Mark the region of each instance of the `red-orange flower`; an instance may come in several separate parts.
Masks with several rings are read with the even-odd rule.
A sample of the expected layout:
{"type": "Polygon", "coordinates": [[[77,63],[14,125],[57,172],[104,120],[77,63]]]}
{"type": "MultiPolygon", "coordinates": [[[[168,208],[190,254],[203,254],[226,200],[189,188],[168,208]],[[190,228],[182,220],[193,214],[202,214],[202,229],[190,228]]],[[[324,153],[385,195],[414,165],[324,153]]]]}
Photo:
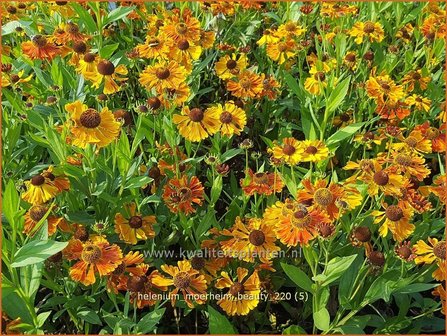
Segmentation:
{"type": "Polygon", "coordinates": [[[182,212],[186,214],[190,214],[196,211],[192,204],[195,204],[201,205],[203,200],[204,189],[199,179],[195,175],[189,179],[185,174],[180,178],[176,178],[170,179],[164,188],[163,199],[170,210],[174,213],[182,212]]]}
{"type": "Polygon", "coordinates": [[[277,173],[262,172],[254,173],[250,168],[246,173],[246,177],[240,180],[241,187],[246,195],[250,196],[256,193],[266,195],[272,195],[273,193],[280,192],[284,186],[281,178],[277,173]]]}
{"type": "Polygon", "coordinates": [[[35,35],[31,41],[27,41],[22,43],[22,49],[23,53],[33,60],[38,59],[44,60],[45,59],[51,60],[57,55],[58,55],[60,51],[58,47],[52,43],[48,42],[47,38],[42,35],[35,35]]]}

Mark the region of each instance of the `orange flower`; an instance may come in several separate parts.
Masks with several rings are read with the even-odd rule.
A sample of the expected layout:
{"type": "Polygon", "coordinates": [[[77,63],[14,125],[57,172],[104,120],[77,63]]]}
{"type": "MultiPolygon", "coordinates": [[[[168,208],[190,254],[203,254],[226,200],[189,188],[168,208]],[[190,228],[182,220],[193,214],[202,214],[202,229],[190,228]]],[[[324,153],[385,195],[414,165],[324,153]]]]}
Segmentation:
{"type": "Polygon", "coordinates": [[[138,276],[139,275],[145,275],[141,273],[141,268],[135,267],[139,264],[142,264],[144,262],[144,258],[142,254],[135,251],[131,251],[125,255],[122,261],[108,277],[107,280],[107,290],[116,294],[117,294],[119,290],[127,290],[127,282],[130,276],[129,274],[138,276]]]}
{"type": "Polygon", "coordinates": [[[246,178],[239,180],[244,193],[249,196],[250,196],[256,193],[264,195],[271,195],[274,193],[280,192],[284,186],[283,182],[280,176],[276,173],[262,172],[255,173],[249,168],[246,174],[246,178]]]}
{"type": "Polygon", "coordinates": [[[199,179],[195,175],[188,180],[188,176],[184,175],[180,178],[176,178],[170,179],[164,188],[163,199],[168,207],[174,213],[182,212],[186,214],[190,214],[196,211],[193,206],[194,203],[200,205],[202,204],[204,192],[204,189],[199,179]]]}
{"type": "Polygon", "coordinates": [[[434,127],[430,127],[430,122],[426,121],[423,125],[418,125],[413,129],[416,131],[420,131],[425,139],[431,140],[432,147],[432,151],[438,153],[442,153],[446,152],[446,137],[447,125],[446,123],[442,124],[439,128],[434,127]]]}
{"type": "Polygon", "coordinates": [[[22,43],[22,52],[26,55],[33,60],[36,59],[44,60],[45,59],[51,60],[60,53],[60,49],[52,43],[48,42],[47,38],[41,35],[35,35],[31,41],[27,41],[22,43]]]}
{"type": "Polygon", "coordinates": [[[96,282],[96,272],[100,276],[104,276],[109,274],[115,270],[122,262],[122,253],[120,248],[116,244],[111,245],[104,237],[99,236],[95,236],[84,243],[77,239],[70,240],[68,246],[63,250],[64,254],[68,260],[80,260],[70,268],[70,275],[73,280],[80,282],[87,286],[96,282]]]}
{"type": "Polygon", "coordinates": [[[153,224],[156,223],[156,219],[154,215],[144,217],[140,214],[136,212],[136,203],[132,203],[125,206],[126,211],[128,216],[124,217],[120,212],[115,215],[115,230],[119,235],[120,239],[124,241],[129,244],[137,244],[138,240],[146,240],[155,236],[155,232],[153,229],[153,224]]]}
{"type": "Polygon", "coordinates": [[[236,79],[229,80],[227,84],[227,88],[231,93],[233,95],[240,98],[255,98],[259,96],[263,89],[263,81],[262,77],[252,72],[245,70],[238,75],[236,79]]]}
{"type": "MultiPolygon", "coordinates": [[[[49,210],[49,207],[42,205],[33,205],[27,212],[24,217],[25,221],[24,226],[23,233],[28,234],[35,233],[36,226],[49,210]]],[[[47,218],[48,228],[48,235],[51,236],[55,233],[58,227],[64,232],[71,232],[71,229],[66,221],[63,217],[56,217],[51,212],[47,218]]]]}

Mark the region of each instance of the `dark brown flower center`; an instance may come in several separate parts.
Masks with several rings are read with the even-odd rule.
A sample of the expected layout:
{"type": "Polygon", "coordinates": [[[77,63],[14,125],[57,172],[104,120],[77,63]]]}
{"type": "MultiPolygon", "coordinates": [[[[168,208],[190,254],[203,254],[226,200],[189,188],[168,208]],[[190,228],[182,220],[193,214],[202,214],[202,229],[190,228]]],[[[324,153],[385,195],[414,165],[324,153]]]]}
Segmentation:
{"type": "Polygon", "coordinates": [[[91,129],[95,128],[99,126],[101,122],[101,116],[98,111],[94,110],[96,109],[89,108],[81,114],[80,119],[80,124],[85,127],[91,129]]]}
{"type": "Polygon", "coordinates": [[[191,279],[190,275],[186,272],[180,272],[174,276],[173,280],[174,286],[180,289],[185,289],[189,287],[191,283],[191,279]]]}
{"type": "Polygon", "coordinates": [[[278,46],[278,48],[279,52],[283,52],[287,51],[287,44],[283,43],[280,43],[278,46]]]}
{"type": "Polygon", "coordinates": [[[368,34],[370,34],[374,32],[375,31],[375,27],[374,23],[370,22],[366,22],[364,25],[363,31],[368,34]]]}
{"type": "Polygon", "coordinates": [[[389,177],[387,173],[383,171],[379,171],[374,174],[373,179],[376,184],[380,186],[384,186],[388,184],[389,180],[389,177]]]}
{"type": "Polygon", "coordinates": [[[383,82],[379,85],[381,85],[382,89],[386,91],[390,90],[390,88],[391,88],[389,84],[385,82],[383,82]]]}
{"type": "Polygon", "coordinates": [[[315,73],[314,75],[314,79],[318,80],[319,81],[324,81],[325,79],[325,73],[320,71],[320,72],[315,73]]]}
{"type": "Polygon", "coordinates": [[[97,262],[101,259],[102,255],[101,249],[97,246],[92,244],[87,244],[89,245],[84,246],[81,256],[82,259],[87,263],[93,264],[97,262]]]}
{"type": "Polygon", "coordinates": [[[362,159],[359,164],[360,169],[364,171],[372,170],[374,167],[374,165],[372,161],[368,159],[362,159]]]}
{"type": "Polygon", "coordinates": [[[126,264],[125,266],[124,262],[121,262],[118,266],[112,273],[114,275],[120,275],[124,273],[126,268],[126,264]]]}
{"type": "Polygon", "coordinates": [[[129,291],[136,292],[141,292],[144,288],[144,286],[147,280],[147,277],[145,276],[131,276],[133,277],[129,277],[127,283],[127,288],[129,291]]]}
{"type": "Polygon", "coordinates": [[[392,221],[396,222],[400,220],[404,217],[404,214],[402,209],[396,205],[392,205],[388,207],[385,212],[387,218],[392,221]]]}
{"type": "Polygon", "coordinates": [[[292,155],[296,152],[296,148],[293,146],[289,144],[284,144],[282,151],[285,155],[291,156],[292,155]]]}
{"type": "Polygon", "coordinates": [[[232,70],[236,68],[237,64],[238,63],[234,60],[231,59],[227,61],[226,66],[228,69],[232,70]]]}
{"type": "Polygon", "coordinates": [[[383,266],[385,262],[384,254],[378,251],[372,251],[368,257],[369,260],[372,265],[379,267],[383,266]]]}
{"type": "Polygon", "coordinates": [[[98,72],[102,75],[107,76],[114,74],[115,68],[115,67],[112,62],[111,62],[107,60],[103,60],[98,63],[97,68],[98,72]]]}
{"type": "Polygon", "coordinates": [[[16,74],[12,74],[10,77],[12,83],[17,83],[20,79],[20,77],[16,74]]]}
{"type": "Polygon", "coordinates": [[[301,210],[299,210],[293,213],[292,222],[293,225],[298,228],[305,228],[309,226],[312,223],[312,219],[309,215],[307,211],[301,210]]]}
{"type": "Polygon", "coordinates": [[[91,63],[95,60],[96,56],[94,54],[90,53],[86,53],[84,56],[84,58],[83,58],[85,62],[90,63],[91,63]]]}
{"type": "Polygon", "coordinates": [[[318,226],[318,233],[319,233],[321,237],[326,238],[331,236],[334,232],[334,226],[331,224],[327,224],[325,223],[318,226]]]}
{"type": "Polygon", "coordinates": [[[179,34],[184,35],[188,30],[188,28],[186,24],[184,23],[179,23],[176,28],[176,30],[179,34]]]}
{"type": "Polygon", "coordinates": [[[89,238],[89,234],[86,228],[82,226],[78,226],[74,234],[74,238],[79,240],[83,242],[87,241],[89,238]]]}
{"type": "Polygon", "coordinates": [[[345,60],[349,62],[354,62],[356,59],[356,55],[353,53],[348,53],[347,55],[346,53],[345,60]]]}
{"type": "Polygon", "coordinates": [[[443,260],[447,259],[446,258],[446,242],[444,241],[440,241],[434,246],[433,251],[434,255],[440,259],[443,260]]]}
{"type": "Polygon", "coordinates": [[[239,83],[243,89],[247,90],[251,88],[252,87],[252,83],[250,79],[248,78],[242,78],[239,83]]]}
{"type": "Polygon", "coordinates": [[[306,153],[311,154],[312,154],[312,155],[317,153],[318,151],[318,149],[314,146],[308,146],[305,151],[306,153]]]}
{"type": "Polygon", "coordinates": [[[341,115],[340,118],[341,121],[346,122],[350,120],[350,115],[347,113],[345,113],[341,115]]]}
{"type": "Polygon", "coordinates": [[[374,58],[374,53],[372,51],[368,51],[364,54],[363,58],[368,61],[372,61],[374,58]]]}
{"type": "Polygon", "coordinates": [[[191,265],[193,269],[201,271],[205,266],[206,262],[205,258],[196,256],[194,256],[191,260],[191,265]]]}
{"type": "Polygon", "coordinates": [[[269,181],[268,176],[266,173],[255,173],[253,177],[253,182],[256,184],[268,184],[269,181]]]}
{"type": "Polygon", "coordinates": [[[47,44],[47,40],[44,36],[40,35],[35,35],[32,39],[33,44],[39,48],[44,48],[47,44]]]}
{"type": "Polygon", "coordinates": [[[421,74],[417,72],[414,72],[412,76],[412,77],[414,80],[418,80],[421,79],[421,74]]]}
{"type": "Polygon", "coordinates": [[[200,122],[202,121],[204,117],[204,113],[202,109],[198,108],[194,108],[190,110],[189,115],[188,115],[191,121],[196,122],[200,122]]]}
{"type": "Polygon", "coordinates": [[[433,127],[431,127],[427,130],[426,135],[429,140],[433,140],[437,138],[440,134],[440,131],[437,129],[433,127]]]}
{"type": "Polygon", "coordinates": [[[33,176],[31,180],[31,184],[33,184],[35,186],[39,186],[45,183],[45,177],[40,174],[36,174],[38,175],[33,176]]]}
{"type": "Polygon", "coordinates": [[[142,227],[143,225],[143,221],[141,216],[132,216],[129,220],[129,225],[131,228],[138,229],[142,227]]]}
{"type": "Polygon", "coordinates": [[[86,43],[82,41],[78,41],[73,44],[73,49],[76,53],[80,54],[84,54],[86,52],[87,48],[87,47],[86,43]]]}
{"type": "Polygon", "coordinates": [[[365,141],[374,140],[374,133],[370,131],[366,132],[363,136],[363,140],[365,141]]]}
{"type": "Polygon", "coordinates": [[[164,80],[170,77],[170,73],[169,69],[165,68],[158,68],[156,71],[156,75],[160,80],[164,80]]]}
{"type": "Polygon", "coordinates": [[[17,8],[14,6],[8,6],[7,8],[7,12],[10,14],[16,14],[17,12],[17,8]]]}
{"type": "Polygon", "coordinates": [[[249,239],[250,243],[256,246],[261,246],[265,241],[265,234],[260,230],[253,230],[249,235],[249,239]]]}
{"type": "Polygon", "coordinates": [[[237,297],[239,293],[240,294],[243,294],[244,290],[244,286],[240,282],[236,282],[232,284],[229,290],[229,292],[232,296],[237,297]]]}
{"type": "Polygon", "coordinates": [[[226,111],[224,111],[220,116],[220,120],[223,124],[227,124],[231,123],[233,118],[232,114],[226,111]]]}
{"type": "Polygon", "coordinates": [[[189,42],[187,40],[183,40],[177,43],[179,44],[177,45],[179,49],[185,51],[183,50],[187,50],[190,46],[189,42]]]}
{"type": "Polygon", "coordinates": [[[76,24],[72,23],[68,23],[66,27],[65,26],[65,31],[70,34],[75,34],[79,32],[79,28],[76,24]]]}
{"type": "Polygon", "coordinates": [[[400,257],[404,259],[407,259],[411,256],[412,252],[410,248],[408,246],[404,245],[397,249],[397,252],[400,257]]]}
{"type": "Polygon", "coordinates": [[[152,97],[148,99],[147,102],[149,106],[152,110],[156,110],[161,106],[161,102],[159,98],[155,97],[152,97]]]}
{"type": "Polygon", "coordinates": [[[371,238],[371,232],[369,228],[367,227],[361,226],[359,227],[358,227],[353,230],[353,234],[356,239],[361,242],[368,242],[371,238]]]}
{"type": "Polygon", "coordinates": [[[314,198],[315,201],[318,205],[326,207],[326,206],[330,205],[333,200],[333,196],[329,189],[325,188],[320,188],[315,191],[314,198]]]}
{"type": "Polygon", "coordinates": [[[44,217],[48,210],[48,208],[44,206],[37,205],[32,207],[31,207],[29,211],[30,218],[35,222],[38,222],[44,217]]]}

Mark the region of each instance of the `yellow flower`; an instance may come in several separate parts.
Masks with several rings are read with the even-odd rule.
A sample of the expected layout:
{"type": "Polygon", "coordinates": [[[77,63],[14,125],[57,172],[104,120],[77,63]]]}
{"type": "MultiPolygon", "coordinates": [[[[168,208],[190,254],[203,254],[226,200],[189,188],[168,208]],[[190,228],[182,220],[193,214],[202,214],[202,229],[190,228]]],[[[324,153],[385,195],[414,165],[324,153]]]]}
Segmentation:
{"type": "Polygon", "coordinates": [[[419,96],[415,94],[414,94],[411,96],[407,97],[406,101],[404,102],[410,106],[415,106],[417,110],[422,110],[426,112],[428,112],[430,108],[431,102],[431,100],[427,98],[419,96]]]}
{"type": "Polygon", "coordinates": [[[389,231],[392,233],[393,237],[396,241],[400,242],[407,238],[414,232],[415,226],[409,223],[409,221],[413,214],[411,208],[407,207],[402,207],[398,205],[390,205],[388,206],[384,205],[385,211],[373,211],[372,214],[375,218],[374,222],[381,225],[379,229],[379,233],[382,237],[386,237],[389,231]]]}
{"type": "Polygon", "coordinates": [[[96,56],[95,54],[90,53],[86,53],[83,58],[80,59],[77,66],[76,71],[81,74],[87,79],[92,81],[95,80],[97,71],[97,65],[99,61],[96,56]]]}
{"type": "Polygon", "coordinates": [[[173,122],[177,125],[180,134],[188,140],[194,142],[202,140],[206,138],[210,135],[215,134],[219,129],[219,120],[214,114],[207,110],[204,111],[200,108],[194,108],[190,109],[189,107],[185,106],[182,110],[180,115],[177,114],[173,116],[173,122]]]}
{"type": "Polygon", "coordinates": [[[268,152],[272,154],[275,159],[284,160],[287,164],[291,165],[295,165],[301,161],[302,157],[302,146],[300,142],[292,137],[282,139],[282,145],[275,144],[274,148],[268,149],[268,152]]]}
{"type": "Polygon", "coordinates": [[[129,216],[124,217],[120,212],[115,215],[115,230],[119,235],[120,239],[124,241],[129,244],[137,244],[138,240],[145,240],[149,238],[152,238],[156,235],[153,229],[153,225],[156,221],[155,216],[142,216],[136,212],[136,203],[132,203],[125,207],[129,216]]]}
{"type": "Polygon", "coordinates": [[[414,245],[417,256],[415,259],[416,264],[426,263],[427,264],[431,264],[436,261],[438,265],[438,269],[433,272],[433,276],[436,280],[440,281],[444,281],[446,279],[445,272],[446,248],[446,241],[439,241],[438,239],[429,237],[428,240],[429,244],[422,240],[420,240],[414,245]]]}
{"type": "Polygon", "coordinates": [[[314,95],[319,95],[322,93],[322,89],[326,87],[327,85],[326,74],[322,71],[318,71],[316,67],[314,65],[309,71],[310,77],[306,78],[304,85],[305,90],[314,95]]]}
{"type": "Polygon", "coordinates": [[[294,38],[298,37],[304,34],[305,30],[303,27],[292,21],[288,21],[278,27],[277,34],[279,37],[294,38]]]}
{"type": "Polygon", "coordinates": [[[219,119],[221,124],[219,130],[222,134],[229,137],[236,133],[238,136],[246,124],[246,116],[245,111],[237,106],[232,102],[226,102],[224,106],[218,104],[212,107],[208,108],[206,112],[210,114],[214,119],[219,119]]]}
{"type": "Polygon", "coordinates": [[[306,140],[301,142],[303,153],[302,151],[301,157],[301,161],[304,162],[319,162],[326,159],[327,158],[329,154],[329,150],[328,149],[324,143],[318,140],[310,141],[312,140],[306,140]]]}
{"type": "Polygon", "coordinates": [[[237,269],[237,278],[233,281],[227,272],[221,272],[221,278],[217,280],[215,287],[218,289],[222,289],[229,288],[228,292],[217,303],[229,316],[240,315],[246,315],[258,305],[260,293],[260,282],[258,274],[256,270],[248,277],[248,270],[239,266],[237,269]]]}
{"type": "Polygon", "coordinates": [[[167,58],[170,48],[172,48],[172,42],[168,39],[159,37],[147,36],[144,44],[139,44],[135,48],[141,58],[142,57],[152,59],[162,60],[167,58]]]}
{"type": "Polygon", "coordinates": [[[287,40],[285,41],[279,41],[281,42],[276,41],[273,43],[267,43],[266,52],[268,57],[282,65],[286,61],[292,58],[296,55],[297,45],[295,41],[291,40],[287,40]]]}
{"type": "Polygon", "coordinates": [[[97,65],[96,74],[93,80],[93,87],[99,88],[102,83],[104,83],[103,94],[112,94],[118,92],[120,89],[120,85],[117,84],[116,81],[123,81],[128,79],[122,76],[127,76],[128,71],[126,67],[122,64],[115,67],[113,63],[107,60],[100,60],[97,65]]]}
{"type": "Polygon", "coordinates": [[[40,174],[37,174],[28,181],[24,182],[26,189],[22,196],[23,200],[34,205],[40,205],[47,202],[53,198],[58,194],[59,190],[50,179],[40,174]]]}
{"type": "Polygon", "coordinates": [[[186,79],[186,72],[185,68],[174,61],[167,62],[163,61],[158,64],[146,67],[144,71],[140,75],[139,82],[149,90],[155,87],[159,91],[164,89],[171,88],[170,89],[179,87],[186,79]]]}
{"type": "Polygon", "coordinates": [[[376,23],[369,21],[365,22],[356,22],[349,33],[351,37],[355,37],[355,43],[360,44],[363,42],[364,38],[369,40],[371,42],[381,42],[384,38],[384,32],[382,26],[378,23],[376,23]]]}
{"type": "Polygon", "coordinates": [[[247,60],[246,55],[242,53],[239,57],[234,53],[230,56],[228,55],[222,56],[219,60],[215,65],[215,70],[218,77],[224,80],[229,79],[238,75],[242,71],[246,69],[247,65],[247,60]]]}
{"type": "Polygon", "coordinates": [[[233,95],[240,98],[255,98],[259,96],[263,89],[263,77],[250,71],[243,71],[236,79],[230,80],[227,84],[227,88],[231,93],[233,95]]]}
{"type": "Polygon", "coordinates": [[[379,103],[383,104],[386,102],[396,103],[396,102],[405,97],[405,93],[401,85],[396,85],[394,81],[387,75],[383,74],[383,75],[376,76],[372,75],[366,82],[365,88],[369,97],[376,99],[379,103]]]}
{"type": "Polygon", "coordinates": [[[100,148],[108,145],[118,137],[120,129],[120,123],[116,121],[111,111],[105,106],[100,113],[79,101],[74,102],[65,105],[66,111],[70,113],[70,117],[73,123],[70,127],[70,130],[73,136],[73,145],[84,148],[89,144],[93,144],[100,148]]]}

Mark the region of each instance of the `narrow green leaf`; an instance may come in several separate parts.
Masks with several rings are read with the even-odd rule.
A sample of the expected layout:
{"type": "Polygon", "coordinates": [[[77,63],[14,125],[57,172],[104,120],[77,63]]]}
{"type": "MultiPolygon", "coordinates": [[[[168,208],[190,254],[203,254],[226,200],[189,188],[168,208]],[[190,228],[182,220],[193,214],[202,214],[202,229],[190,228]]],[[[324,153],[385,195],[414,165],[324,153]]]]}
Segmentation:
{"type": "Polygon", "coordinates": [[[286,264],[285,263],[281,263],[281,265],[286,274],[296,285],[305,290],[311,293],[313,293],[312,285],[313,283],[307,275],[307,274],[302,271],[302,270],[295,266],[286,264]]]}
{"type": "Polygon", "coordinates": [[[10,265],[13,267],[22,267],[27,265],[31,265],[45,260],[49,257],[57,253],[65,248],[68,244],[68,242],[58,242],[50,240],[43,240],[39,241],[32,241],[27,244],[19,249],[16,253],[14,257],[14,262],[10,265]]]}
{"type": "Polygon", "coordinates": [[[237,334],[233,326],[227,318],[216,310],[210,306],[208,306],[209,320],[209,324],[210,334],[237,334]]]}

